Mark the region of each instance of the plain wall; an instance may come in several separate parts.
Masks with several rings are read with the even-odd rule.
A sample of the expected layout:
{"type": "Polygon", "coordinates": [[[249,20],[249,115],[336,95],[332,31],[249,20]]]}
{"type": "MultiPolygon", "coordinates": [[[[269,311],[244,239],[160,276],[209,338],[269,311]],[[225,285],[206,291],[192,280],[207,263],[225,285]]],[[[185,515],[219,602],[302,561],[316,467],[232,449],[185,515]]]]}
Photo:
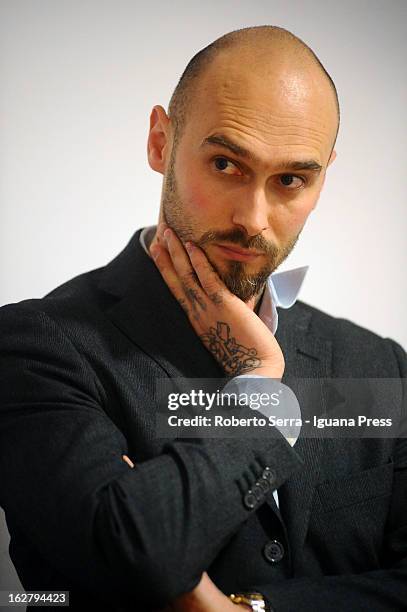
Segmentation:
{"type": "MultiPolygon", "coordinates": [[[[407,345],[406,308],[406,198],[405,159],[406,137],[405,109],[407,105],[405,74],[407,4],[401,0],[370,0],[250,1],[164,2],[144,3],[127,0],[0,0],[0,305],[42,295],[75,275],[107,263],[125,246],[135,229],[157,222],[162,177],[149,168],[145,154],[150,112],[155,103],[167,107],[171,93],[187,63],[196,52],[227,31],[252,25],[271,24],[289,28],[312,47],[336,82],[343,116],[336,148],[338,156],[328,173],[321,199],[304,230],[294,252],[280,269],[309,264],[310,268],[300,298],[336,316],[346,317],[376,332],[407,345]]],[[[4,525],[0,532],[0,575],[9,576],[11,589],[15,580],[4,566],[7,538],[4,525]]]]}

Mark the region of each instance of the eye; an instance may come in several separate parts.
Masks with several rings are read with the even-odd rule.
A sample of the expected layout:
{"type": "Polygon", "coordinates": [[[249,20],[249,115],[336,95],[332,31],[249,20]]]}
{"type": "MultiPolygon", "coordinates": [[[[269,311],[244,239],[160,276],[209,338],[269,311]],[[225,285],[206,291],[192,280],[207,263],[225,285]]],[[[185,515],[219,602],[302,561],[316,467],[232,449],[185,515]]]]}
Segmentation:
{"type": "Polygon", "coordinates": [[[224,174],[228,174],[231,175],[235,174],[232,170],[236,170],[240,171],[236,164],[227,158],[222,156],[223,157],[217,157],[213,160],[215,164],[216,169],[220,172],[224,174]],[[226,172],[224,171],[228,169],[232,171],[226,172]]]}
{"type": "Polygon", "coordinates": [[[279,177],[280,182],[283,186],[289,189],[295,189],[299,188],[303,185],[305,184],[305,180],[303,178],[296,175],[288,174],[284,174],[279,177]]]}

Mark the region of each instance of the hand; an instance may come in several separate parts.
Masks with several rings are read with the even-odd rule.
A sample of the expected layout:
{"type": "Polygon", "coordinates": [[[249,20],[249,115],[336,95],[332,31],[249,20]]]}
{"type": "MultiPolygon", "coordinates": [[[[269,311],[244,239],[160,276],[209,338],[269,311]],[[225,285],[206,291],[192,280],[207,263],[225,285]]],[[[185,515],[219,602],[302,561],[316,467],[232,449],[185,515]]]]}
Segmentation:
{"type": "Polygon", "coordinates": [[[237,612],[240,610],[250,610],[249,606],[234,604],[224,593],[220,591],[212,581],[206,572],[204,572],[198,585],[189,593],[183,595],[178,598],[168,607],[160,612],[237,612]]]}
{"type": "Polygon", "coordinates": [[[229,375],[234,376],[248,372],[281,379],[284,372],[284,356],[273,334],[249,306],[229,291],[208,260],[203,250],[191,243],[186,243],[187,252],[174,231],[161,223],[156,235],[157,240],[150,251],[163,278],[172,293],[186,313],[195,331],[206,347],[229,375]]]}

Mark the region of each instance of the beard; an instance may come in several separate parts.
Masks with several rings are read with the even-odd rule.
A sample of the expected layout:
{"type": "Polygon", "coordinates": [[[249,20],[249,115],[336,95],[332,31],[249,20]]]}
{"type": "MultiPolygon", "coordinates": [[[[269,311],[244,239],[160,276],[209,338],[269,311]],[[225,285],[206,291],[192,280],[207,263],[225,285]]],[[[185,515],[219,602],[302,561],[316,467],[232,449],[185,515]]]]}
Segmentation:
{"type": "Polygon", "coordinates": [[[250,237],[243,229],[237,228],[227,231],[208,230],[199,236],[199,231],[179,196],[175,173],[175,158],[176,142],[174,142],[168,167],[164,180],[161,200],[163,217],[166,224],[174,230],[182,242],[192,241],[204,251],[207,258],[228,290],[245,302],[261,294],[268,278],[287,257],[293,249],[299,237],[299,233],[282,247],[278,247],[268,241],[260,234],[250,237]],[[211,257],[206,248],[209,244],[223,241],[234,243],[243,248],[255,250],[263,254],[266,262],[257,272],[248,272],[246,263],[232,260],[226,260],[224,270],[211,257]]]}

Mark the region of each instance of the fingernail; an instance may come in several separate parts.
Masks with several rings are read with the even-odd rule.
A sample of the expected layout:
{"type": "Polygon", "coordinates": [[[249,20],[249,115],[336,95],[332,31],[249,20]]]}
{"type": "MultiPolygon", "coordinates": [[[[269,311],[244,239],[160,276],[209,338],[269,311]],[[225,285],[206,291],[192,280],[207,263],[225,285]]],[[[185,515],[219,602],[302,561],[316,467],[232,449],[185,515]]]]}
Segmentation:
{"type": "Polygon", "coordinates": [[[192,252],[195,248],[195,246],[192,242],[188,241],[185,246],[186,246],[186,248],[188,252],[192,252]]]}
{"type": "Polygon", "coordinates": [[[168,227],[164,232],[164,238],[168,241],[169,237],[170,239],[171,233],[171,231],[168,227]]]}

